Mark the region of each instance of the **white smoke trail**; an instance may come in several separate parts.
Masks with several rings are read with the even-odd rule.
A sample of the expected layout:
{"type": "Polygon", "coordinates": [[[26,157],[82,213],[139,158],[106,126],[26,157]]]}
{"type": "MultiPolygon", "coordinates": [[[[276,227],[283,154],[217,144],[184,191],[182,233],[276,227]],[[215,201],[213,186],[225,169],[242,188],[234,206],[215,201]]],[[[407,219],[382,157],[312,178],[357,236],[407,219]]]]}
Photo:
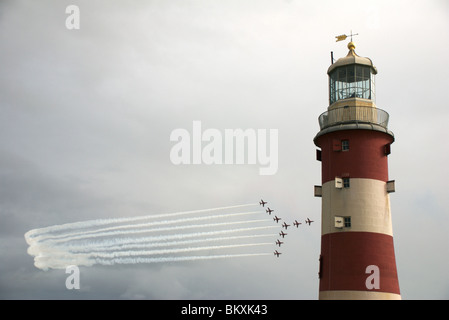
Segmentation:
{"type": "Polygon", "coordinates": [[[73,264],[81,265],[79,263],[75,263],[79,257],[81,262],[87,261],[92,258],[109,259],[113,259],[125,257],[147,256],[164,255],[178,253],[189,253],[199,251],[219,250],[223,249],[247,247],[272,245],[272,243],[246,243],[244,244],[222,245],[212,246],[180,248],[157,250],[122,251],[110,252],[95,252],[95,251],[87,253],[71,253],[61,250],[52,252],[51,255],[47,254],[42,254],[38,256],[41,261],[46,260],[53,260],[60,261],[65,260],[73,264]]]}
{"type": "Polygon", "coordinates": [[[81,255],[82,254],[74,255],[66,254],[62,252],[58,255],[54,254],[48,255],[39,255],[35,256],[34,261],[34,266],[45,271],[52,269],[65,269],[68,265],[87,266],[91,266],[95,264],[95,260],[90,258],[87,254],[81,255]]]}
{"type": "Polygon", "coordinates": [[[271,256],[271,253],[245,253],[241,254],[208,255],[200,256],[170,256],[153,258],[143,257],[127,258],[105,259],[101,259],[99,258],[93,259],[77,257],[76,259],[60,260],[51,260],[44,257],[35,257],[35,266],[40,269],[44,270],[53,269],[64,269],[70,265],[85,266],[89,267],[97,264],[104,265],[127,264],[141,264],[178,262],[182,262],[204,260],[223,259],[260,256],[271,256]]]}
{"type": "Polygon", "coordinates": [[[247,235],[241,236],[219,237],[201,239],[197,239],[180,241],[158,242],[150,242],[136,243],[137,241],[133,243],[129,244],[115,245],[111,245],[99,243],[95,244],[91,244],[91,247],[87,247],[84,245],[74,246],[70,245],[68,248],[69,251],[75,253],[91,252],[92,250],[107,251],[111,251],[128,250],[135,249],[167,247],[189,245],[203,242],[208,243],[212,242],[225,241],[229,241],[245,239],[250,239],[266,237],[271,237],[277,235],[276,233],[272,234],[265,234],[247,235]]]}
{"type": "Polygon", "coordinates": [[[214,250],[233,248],[249,247],[254,246],[259,246],[272,245],[271,241],[270,243],[251,243],[241,244],[225,245],[215,246],[195,247],[181,248],[158,250],[151,250],[129,251],[119,251],[110,253],[106,252],[91,252],[87,254],[90,257],[107,258],[112,259],[120,257],[133,256],[161,255],[167,254],[180,253],[188,253],[197,251],[214,250]]]}
{"type": "Polygon", "coordinates": [[[110,224],[136,221],[150,219],[167,218],[182,215],[197,213],[211,212],[252,206],[257,206],[257,204],[243,204],[241,205],[237,205],[213,208],[209,209],[194,210],[181,212],[162,214],[140,216],[132,217],[120,218],[102,219],[90,220],[46,227],[37,229],[33,229],[29,231],[25,234],[25,238],[27,242],[31,239],[41,234],[52,232],[58,232],[66,230],[71,230],[80,228],[83,229],[87,228],[92,227],[102,226],[110,224]]]}
{"type": "Polygon", "coordinates": [[[154,263],[180,262],[185,261],[209,260],[216,259],[223,259],[232,258],[245,257],[264,256],[271,255],[271,253],[247,253],[245,254],[236,254],[218,255],[196,256],[184,256],[176,257],[168,256],[170,257],[150,258],[144,258],[140,257],[136,258],[120,258],[111,260],[107,260],[97,259],[95,262],[104,265],[125,264],[154,263]]]}
{"type": "MultiPolygon", "coordinates": [[[[148,232],[156,226],[166,225],[173,224],[179,224],[189,222],[216,219],[234,217],[247,215],[251,215],[256,213],[260,213],[260,211],[252,211],[248,212],[234,213],[229,214],[213,215],[209,216],[167,220],[150,222],[149,223],[129,224],[122,225],[111,227],[92,230],[75,232],[53,235],[43,235],[34,237],[32,241],[41,241],[49,239],[69,239],[67,240],[77,239],[76,236],[90,237],[92,235],[99,234],[99,236],[107,236],[108,234],[104,232],[119,231],[125,229],[136,228],[136,233],[138,228],[147,228],[141,231],[144,232],[148,232]]],[[[172,229],[168,228],[166,229],[157,229],[161,231],[167,231],[172,229]]],[[[253,222],[260,222],[260,220],[256,221],[253,220],[253,222]]]]}
{"type": "Polygon", "coordinates": [[[159,232],[167,232],[184,230],[188,229],[207,228],[225,226],[240,224],[245,224],[261,222],[267,222],[270,220],[264,219],[262,220],[255,220],[237,221],[227,222],[208,224],[203,224],[191,225],[179,226],[160,228],[138,229],[132,230],[120,230],[104,232],[94,233],[86,232],[88,233],[79,233],[79,235],[70,237],[71,236],[55,239],[49,239],[43,238],[42,240],[38,238],[32,241],[37,241],[57,243],[61,243],[71,241],[79,240],[89,238],[106,237],[122,235],[127,234],[146,233],[159,232]]]}
{"type": "Polygon", "coordinates": [[[219,258],[258,255],[266,255],[254,252],[222,255],[186,256],[181,257],[173,255],[192,253],[197,251],[249,249],[273,244],[260,241],[262,237],[273,236],[268,234],[255,234],[254,232],[277,227],[272,225],[259,225],[257,224],[271,222],[271,219],[237,220],[243,216],[248,216],[261,212],[255,211],[232,213],[227,212],[203,216],[195,216],[184,218],[176,218],[181,215],[198,214],[254,205],[251,204],[164,214],[127,218],[92,220],[30,230],[24,235],[29,247],[27,252],[34,257],[36,267],[45,270],[52,268],[64,268],[68,265],[91,266],[95,264],[136,263],[150,263],[154,262],[200,260],[219,258]],[[244,228],[235,226],[249,223],[257,225],[250,227],[244,228]],[[234,233],[242,233],[251,232],[252,234],[231,236],[234,233]],[[214,219],[226,221],[210,223],[214,219]],[[241,243],[244,239],[252,241],[248,243],[241,243]],[[146,236],[147,233],[154,233],[154,236],[146,236]],[[199,228],[210,230],[199,232],[199,228]],[[212,242],[223,242],[212,246],[212,242]],[[192,228],[198,231],[188,233],[192,228]],[[194,242],[200,246],[191,247],[194,242]],[[151,221],[145,222],[140,222],[146,219],[151,221]],[[226,243],[233,240],[232,244],[226,243]]]}
{"type": "MultiPolygon", "coordinates": [[[[56,268],[54,269],[64,268],[68,265],[87,266],[91,266],[101,261],[125,259],[122,257],[136,257],[160,255],[164,255],[178,253],[189,253],[198,251],[215,250],[234,248],[257,246],[271,245],[271,243],[248,243],[246,244],[224,245],[218,246],[196,247],[160,250],[144,251],[121,251],[109,253],[105,252],[92,252],[83,254],[77,253],[75,254],[62,251],[56,251],[49,255],[48,254],[38,255],[35,259],[35,265],[41,268],[56,268]]],[[[137,260],[141,258],[133,258],[137,260]]]]}
{"type": "MultiPolygon", "coordinates": [[[[277,228],[277,226],[261,226],[259,227],[239,228],[214,231],[191,233],[186,233],[145,237],[134,238],[130,237],[124,238],[120,238],[104,239],[100,242],[93,242],[85,243],[81,246],[87,249],[91,249],[96,246],[101,245],[99,246],[107,245],[105,246],[121,245],[145,243],[155,243],[173,240],[182,240],[192,238],[199,238],[219,235],[253,231],[277,228]]],[[[60,246],[56,246],[51,243],[47,244],[43,243],[32,243],[27,250],[28,254],[36,256],[43,252],[48,252],[54,250],[58,251],[65,247],[66,250],[70,250],[70,248],[77,248],[76,245],[70,244],[60,244],[60,246]]]]}

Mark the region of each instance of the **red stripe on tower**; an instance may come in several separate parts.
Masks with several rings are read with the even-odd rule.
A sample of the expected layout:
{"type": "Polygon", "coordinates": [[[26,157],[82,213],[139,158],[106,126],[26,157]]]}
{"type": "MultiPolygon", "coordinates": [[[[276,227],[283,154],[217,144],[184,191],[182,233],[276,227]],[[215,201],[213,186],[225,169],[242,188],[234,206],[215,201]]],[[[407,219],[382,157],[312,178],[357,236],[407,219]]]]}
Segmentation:
{"type": "Polygon", "coordinates": [[[377,72],[370,59],[358,56],[354,51],[355,45],[350,41],[348,55],[336,61],[328,68],[330,106],[319,118],[320,130],[313,141],[319,147],[318,158],[322,163],[322,182],[321,191],[316,194],[322,197],[322,212],[321,227],[322,231],[319,276],[319,299],[401,299],[395,257],[389,196],[388,163],[388,158],[394,138],[393,133],[388,130],[388,113],[376,107],[375,103],[374,76],[377,72]]]}
{"type": "Polygon", "coordinates": [[[343,232],[323,235],[322,240],[322,260],[322,270],[326,270],[321,274],[320,285],[320,291],[337,290],[357,290],[362,291],[367,290],[367,278],[369,290],[399,294],[399,285],[397,276],[393,240],[391,236],[379,233],[367,232],[343,232]],[[377,266],[379,270],[378,286],[369,287],[372,282],[368,277],[372,274],[372,270],[367,271],[368,266],[377,266]]]}
{"type": "Polygon", "coordinates": [[[387,155],[385,151],[393,141],[393,137],[382,132],[361,130],[344,130],[332,132],[326,136],[321,136],[316,139],[316,143],[321,147],[322,162],[328,164],[322,166],[322,184],[338,177],[344,177],[345,175],[352,178],[366,178],[375,179],[388,182],[388,168],[387,155]],[[345,150],[342,150],[343,143],[345,150]]]}

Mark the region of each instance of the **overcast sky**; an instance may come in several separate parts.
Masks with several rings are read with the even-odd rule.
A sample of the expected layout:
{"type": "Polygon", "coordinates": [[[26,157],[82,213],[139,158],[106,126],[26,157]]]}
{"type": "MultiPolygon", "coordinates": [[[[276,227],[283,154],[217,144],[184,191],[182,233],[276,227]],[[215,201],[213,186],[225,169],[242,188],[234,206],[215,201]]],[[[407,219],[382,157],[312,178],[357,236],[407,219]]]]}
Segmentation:
{"type": "Polygon", "coordinates": [[[347,55],[347,41],[335,43],[335,36],[353,31],[357,54],[371,58],[378,70],[376,81],[377,106],[390,114],[389,128],[396,135],[389,161],[389,178],[396,181],[396,192],[390,195],[396,256],[401,294],[404,299],[449,299],[449,198],[446,183],[449,179],[449,150],[445,140],[449,133],[448,87],[449,6],[447,1],[394,1],[202,0],[120,1],[2,0],[0,7],[0,299],[62,298],[67,299],[316,299],[318,295],[318,260],[320,248],[320,229],[321,199],[313,197],[313,186],[321,184],[320,162],[315,160],[314,136],[319,130],[317,118],[328,106],[328,81],[326,71],[330,64],[330,51],[337,58],[347,55]],[[90,219],[123,217],[191,210],[257,202],[263,196],[286,219],[309,217],[318,222],[291,235],[281,258],[262,257],[177,263],[86,267],[81,269],[81,290],[66,290],[64,270],[43,271],[34,267],[33,258],[28,254],[24,233],[31,229],[90,219]],[[201,121],[203,127],[223,131],[228,128],[278,129],[279,135],[279,166],[276,175],[259,176],[259,165],[174,165],[170,160],[170,133],[179,127],[191,131],[194,120],[201,121]],[[80,30],[66,29],[66,7],[71,4],[80,7],[80,30]]]}

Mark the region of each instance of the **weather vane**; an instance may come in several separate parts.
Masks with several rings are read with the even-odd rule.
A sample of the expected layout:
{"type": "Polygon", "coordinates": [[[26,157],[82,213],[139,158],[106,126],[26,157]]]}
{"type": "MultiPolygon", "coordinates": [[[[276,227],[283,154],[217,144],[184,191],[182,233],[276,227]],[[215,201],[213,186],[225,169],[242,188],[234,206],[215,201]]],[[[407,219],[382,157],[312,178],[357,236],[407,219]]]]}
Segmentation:
{"type": "MultiPolygon", "coordinates": [[[[351,29],[350,38],[351,36],[351,41],[348,45],[348,48],[354,50],[355,46],[353,42],[352,41],[353,36],[359,35],[358,34],[353,34],[351,29]]],[[[344,34],[343,35],[339,35],[335,37],[337,42],[345,40],[348,36],[349,35],[344,34]]],[[[333,53],[331,50],[331,64],[335,63],[334,62],[333,53]]]]}
{"type": "Polygon", "coordinates": [[[336,42],[345,40],[349,35],[351,38],[351,43],[352,41],[352,37],[356,35],[358,35],[358,32],[357,34],[353,34],[352,31],[352,29],[350,35],[343,34],[343,35],[336,36],[336,42]]]}

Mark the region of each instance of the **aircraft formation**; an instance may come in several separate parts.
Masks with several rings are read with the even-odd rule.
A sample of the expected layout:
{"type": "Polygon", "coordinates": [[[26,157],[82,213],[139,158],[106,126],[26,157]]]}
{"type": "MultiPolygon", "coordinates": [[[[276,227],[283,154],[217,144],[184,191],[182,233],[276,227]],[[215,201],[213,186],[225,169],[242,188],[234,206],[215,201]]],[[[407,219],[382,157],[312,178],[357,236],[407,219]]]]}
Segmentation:
{"type": "MultiPolygon", "coordinates": [[[[293,227],[294,225],[297,229],[303,223],[296,220],[293,223],[293,227]]],[[[286,223],[285,221],[280,227],[285,228],[286,231],[291,225],[286,223]]],[[[279,234],[282,238],[283,240],[287,234],[282,229],[279,234]]],[[[268,203],[262,199],[261,199],[259,203],[263,208],[268,203]]],[[[283,242],[278,239],[276,239],[278,240],[274,243],[280,247],[285,242],[283,242]]],[[[277,223],[279,223],[279,220],[283,220],[280,218],[276,216],[278,215],[274,215],[273,220],[277,223]]],[[[270,216],[274,210],[267,207],[266,210],[266,214],[267,212],[270,216]]],[[[304,223],[311,225],[314,221],[307,218],[304,223]]],[[[275,256],[279,257],[280,253],[281,255],[282,253],[275,250],[274,253],[275,256]]]]}

